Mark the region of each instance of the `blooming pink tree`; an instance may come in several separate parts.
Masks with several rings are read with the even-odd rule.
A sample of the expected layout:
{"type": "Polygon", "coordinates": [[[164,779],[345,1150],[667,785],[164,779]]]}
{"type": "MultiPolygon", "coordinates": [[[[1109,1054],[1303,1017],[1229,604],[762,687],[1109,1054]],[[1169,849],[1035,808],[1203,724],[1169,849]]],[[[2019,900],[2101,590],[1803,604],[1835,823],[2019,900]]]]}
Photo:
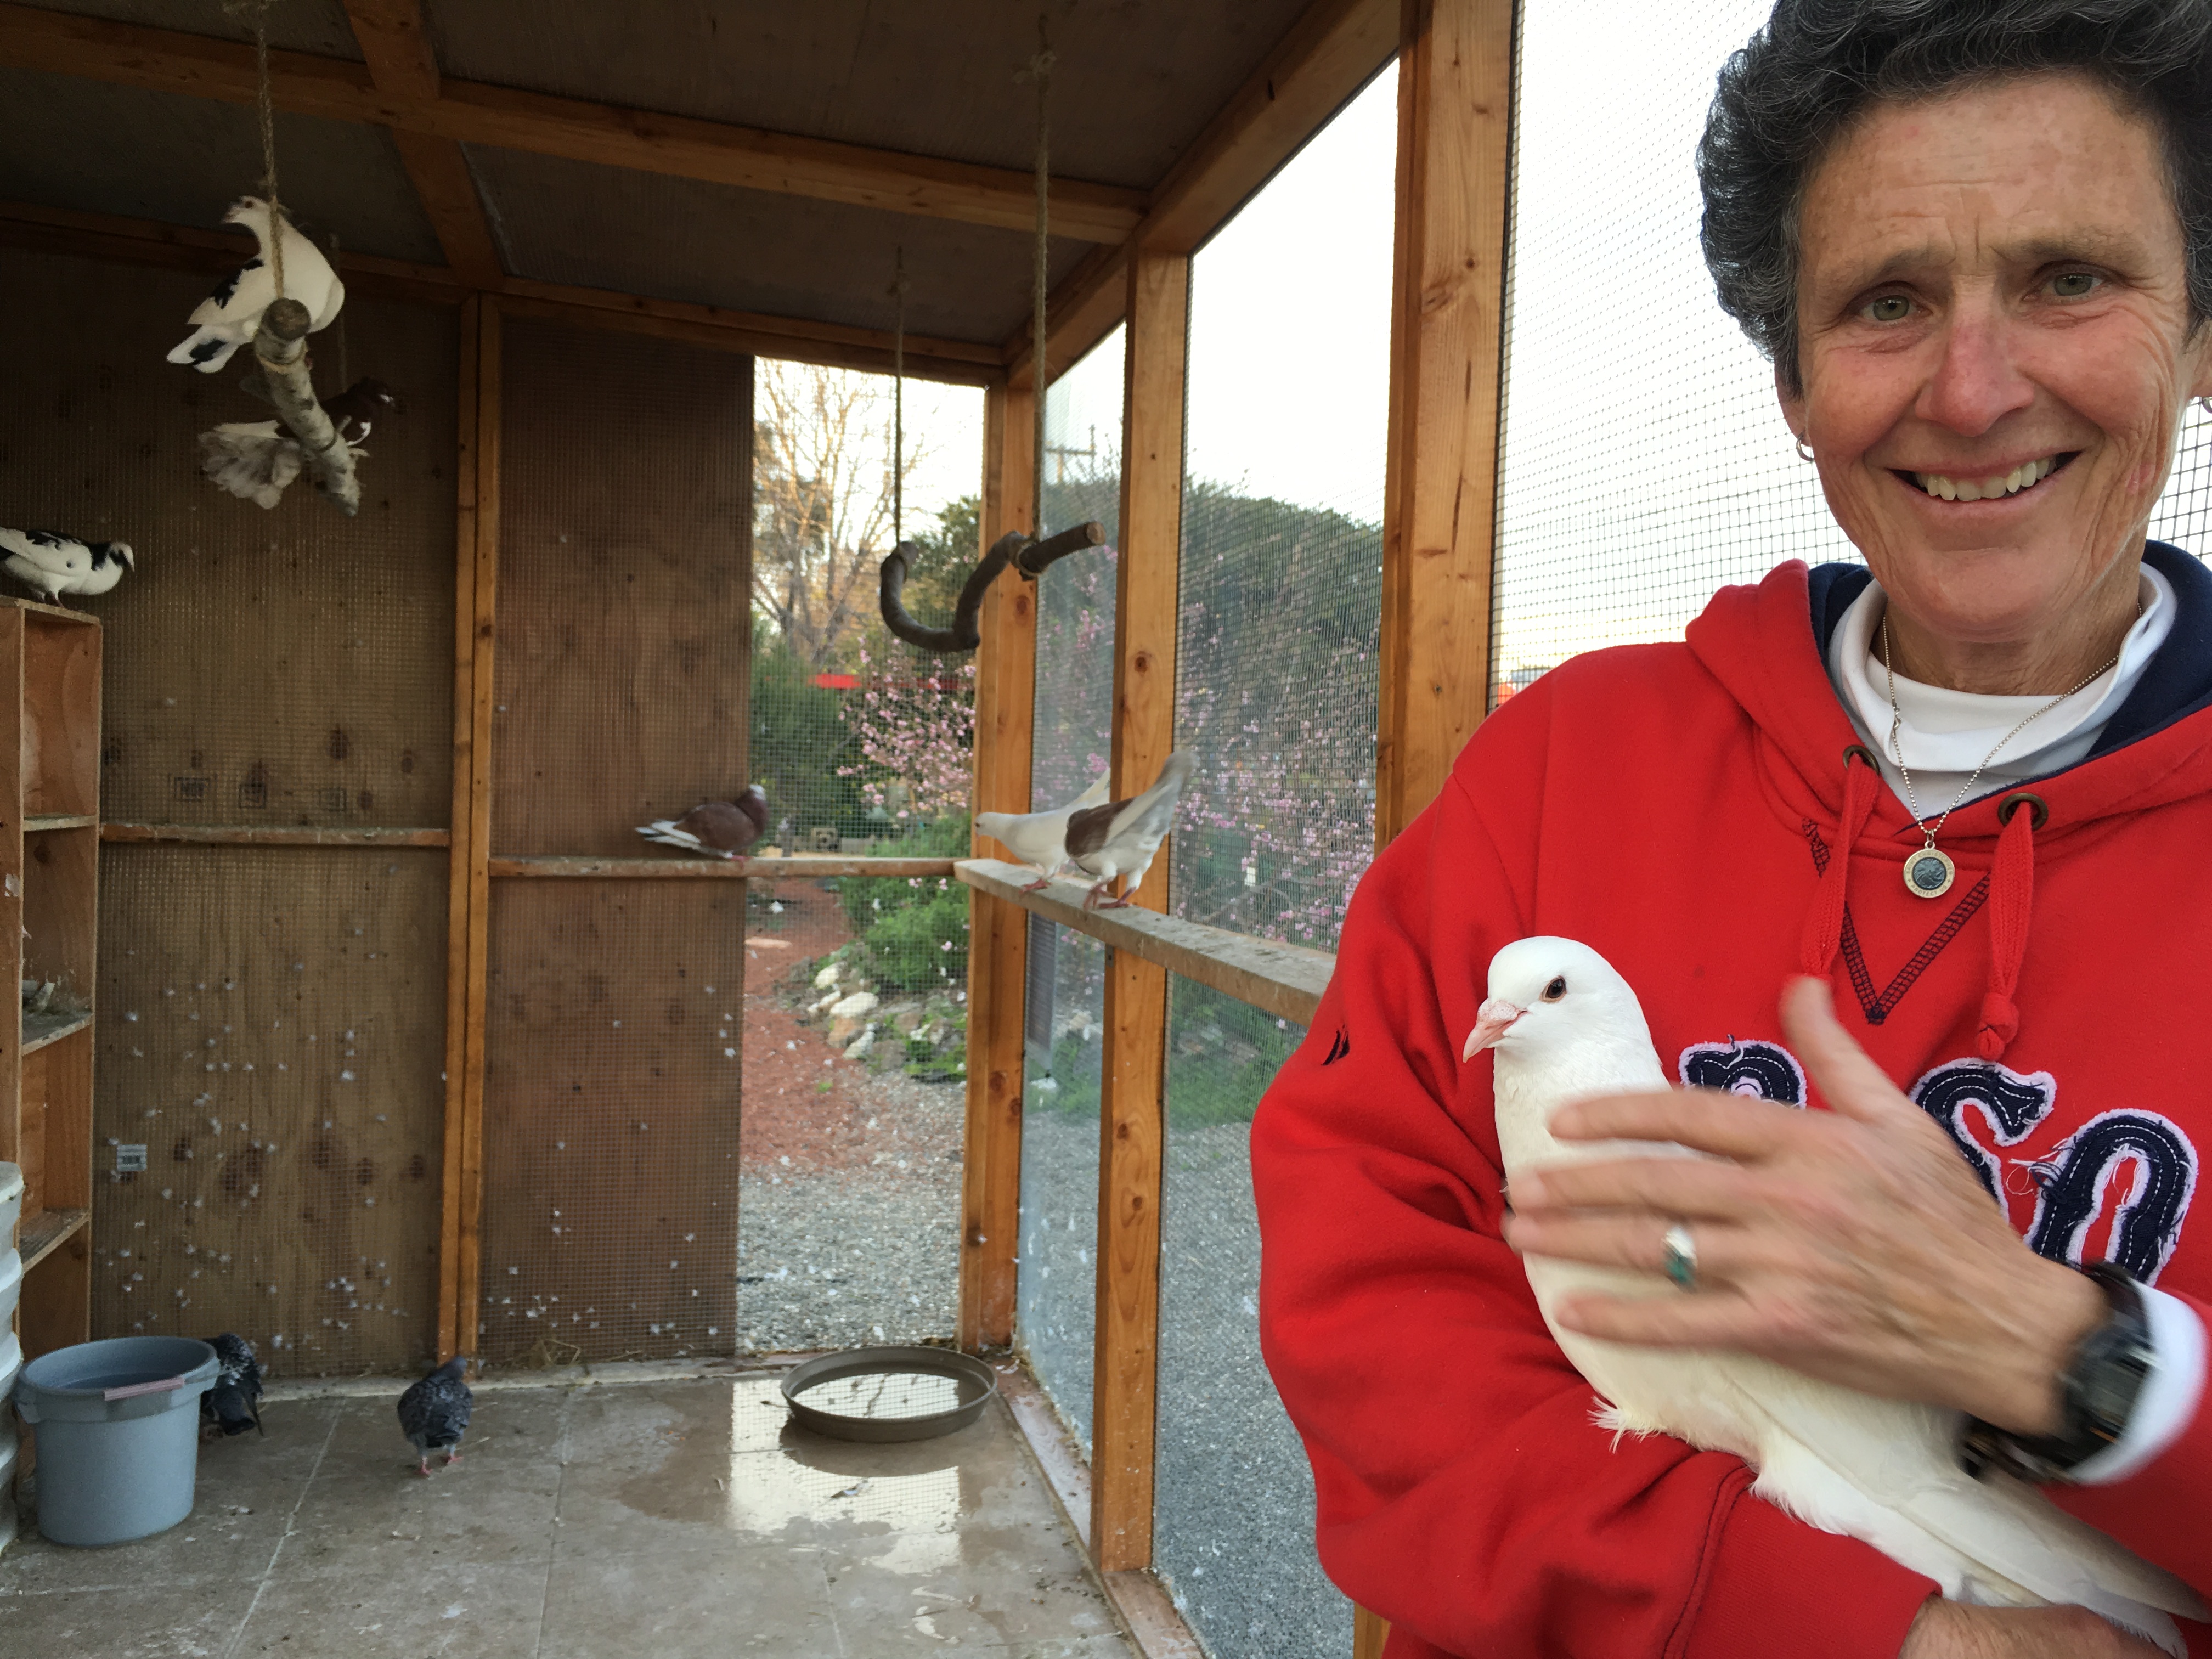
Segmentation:
{"type": "Polygon", "coordinates": [[[843,702],[842,715],[858,739],[861,761],[838,768],[841,775],[856,776],[862,801],[904,825],[966,812],[971,793],[975,669],[972,658],[957,659],[907,651],[878,640],[860,650],[859,685],[843,702]]]}

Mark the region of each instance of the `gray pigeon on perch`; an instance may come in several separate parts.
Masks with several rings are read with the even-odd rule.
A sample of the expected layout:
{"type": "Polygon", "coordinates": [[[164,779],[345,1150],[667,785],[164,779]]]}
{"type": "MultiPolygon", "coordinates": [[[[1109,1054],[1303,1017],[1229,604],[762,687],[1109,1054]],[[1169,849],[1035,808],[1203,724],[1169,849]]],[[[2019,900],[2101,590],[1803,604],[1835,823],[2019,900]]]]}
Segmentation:
{"type": "MultiPolygon", "coordinates": [[[[252,340],[265,309],[277,298],[272,266],[269,203],[250,195],[235,201],[224,215],[224,223],[245,225],[257,238],[258,253],[222,280],[188,319],[195,331],[168,354],[168,362],[193,365],[202,373],[217,373],[239,347],[252,340]]],[[[344,289],[322,252],[286,219],[282,228],[285,295],[305,306],[311,316],[310,331],[320,331],[336,318],[344,301],[344,289]]]]}
{"type": "Polygon", "coordinates": [[[986,812],[975,815],[975,830],[999,841],[1016,860],[1035,869],[1039,875],[1022,890],[1035,891],[1043,888],[1068,861],[1066,842],[1069,824],[1074,814],[1104,802],[1111,774],[1103,774],[1075,799],[1058,809],[1023,814],[986,812]]]}
{"type": "Polygon", "coordinates": [[[472,1413],[472,1394],[465,1380],[467,1359],[459,1355],[410,1387],[401,1395],[396,1409],[403,1431],[419,1452],[418,1474],[429,1476],[429,1455],[434,1451],[442,1451],[447,1466],[459,1460],[459,1444],[472,1413]]]}
{"type": "Polygon", "coordinates": [[[1171,829],[1175,811],[1194,763],[1180,751],[1168,756],[1153,786],[1133,799],[1085,808],[1069,817],[1066,836],[1068,861],[1095,881],[1085,901],[1085,908],[1124,908],[1129,904],[1161,843],[1171,829]],[[1115,878],[1127,878],[1121,897],[1109,896],[1115,878]]]}
{"type": "Polygon", "coordinates": [[[0,528],[0,563],[23,585],[55,604],[64,593],[90,595],[103,593],[115,587],[124,572],[135,568],[135,556],[129,544],[120,542],[88,543],[49,531],[0,528]]]}
{"type": "Polygon", "coordinates": [[[695,807],[678,818],[658,820],[636,830],[651,842],[729,860],[744,854],[765,830],[768,817],[765,792],[757,785],[749,787],[735,801],[709,801],[695,807]]]}
{"type": "Polygon", "coordinates": [[[217,1355],[219,1369],[214,1386],[200,1398],[203,1438],[211,1439],[242,1433],[248,1429],[263,1430],[258,1405],[262,1393],[262,1373],[251,1345],[234,1334],[224,1333],[206,1340],[217,1355]]]}
{"type": "MultiPolygon", "coordinates": [[[[299,477],[306,462],[298,440],[276,420],[222,423],[199,435],[204,474],[224,490],[269,509],[276,507],[287,487],[299,477]]],[[[337,432],[359,458],[378,416],[387,410],[399,413],[398,400],[381,380],[366,378],[322,404],[337,432]]]]}

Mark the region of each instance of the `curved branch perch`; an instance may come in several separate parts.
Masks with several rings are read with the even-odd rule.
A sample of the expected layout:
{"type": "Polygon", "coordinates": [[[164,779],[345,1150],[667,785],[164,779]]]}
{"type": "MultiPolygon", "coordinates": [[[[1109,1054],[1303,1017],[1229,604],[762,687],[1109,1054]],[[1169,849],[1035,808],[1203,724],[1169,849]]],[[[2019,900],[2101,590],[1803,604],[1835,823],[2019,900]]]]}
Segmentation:
{"type": "Polygon", "coordinates": [[[360,494],[353,451],[343,441],[313,393],[307,368],[305,341],[313,320],[305,305],[288,298],[273,301],[264,313],[252,345],[272,402],[285,427],[295,435],[319,488],[343,514],[352,517],[358,510],[360,494]]]}
{"type": "Polygon", "coordinates": [[[951,627],[929,628],[912,618],[902,604],[902,589],[909,571],[911,543],[902,543],[885,556],[880,568],[879,609],[885,625],[895,636],[923,649],[948,654],[976,650],[981,639],[976,620],[985,593],[1001,572],[1012,564],[1025,579],[1033,579],[1056,561],[1082,549],[1104,544],[1103,526],[1093,521],[1073,526],[1042,541],[1033,541],[1020,532],[1010,532],[994,544],[961,587],[951,627]]]}

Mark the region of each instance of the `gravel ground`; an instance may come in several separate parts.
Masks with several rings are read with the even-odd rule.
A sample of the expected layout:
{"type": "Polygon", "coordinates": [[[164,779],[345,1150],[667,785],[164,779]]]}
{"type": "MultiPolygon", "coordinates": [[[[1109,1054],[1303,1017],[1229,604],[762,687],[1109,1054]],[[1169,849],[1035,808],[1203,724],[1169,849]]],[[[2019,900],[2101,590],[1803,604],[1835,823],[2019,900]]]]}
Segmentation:
{"type": "Polygon", "coordinates": [[[1095,1255],[1100,1131],[1097,1117],[1031,1109],[1024,1113],[1022,1155],[1022,1230],[1016,1342],[1088,1458],[1091,1448],[1096,1280],[1095,1255]]]}

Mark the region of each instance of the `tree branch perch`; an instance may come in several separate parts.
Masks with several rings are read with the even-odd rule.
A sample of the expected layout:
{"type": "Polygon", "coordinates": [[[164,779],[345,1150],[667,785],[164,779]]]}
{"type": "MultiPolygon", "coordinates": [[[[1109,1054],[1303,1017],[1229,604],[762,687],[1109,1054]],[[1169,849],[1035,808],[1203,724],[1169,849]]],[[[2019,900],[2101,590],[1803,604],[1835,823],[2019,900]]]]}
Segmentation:
{"type": "Polygon", "coordinates": [[[979,648],[981,636],[976,620],[983,598],[993,582],[1010,563],[1026,579],[1034,579],[1060,557],[1105,542],[1103,526],[1093,520],[1071,527],[1038,542],[1018,532],[1010,532],[992,545],[962,587],[950,628],[928,628],[912,618],[902,604],[902,589],[908,573],[910,543],[902,543],[884,557],[880,569],[880,613],[886,626],[897,638],[926,650],[945,653],[965,653],[979,648]]]}
{"type": "Polygon", "coordinates": [[[319,404],[313,389],[307,362],[306,340],[313,319],[306,307],[294,299],[276,299],[264,312],[252,346],[279,417],[297,441],[319,489],[347,516],[356,515],[361,500],[354,454],[319,404]]]}

